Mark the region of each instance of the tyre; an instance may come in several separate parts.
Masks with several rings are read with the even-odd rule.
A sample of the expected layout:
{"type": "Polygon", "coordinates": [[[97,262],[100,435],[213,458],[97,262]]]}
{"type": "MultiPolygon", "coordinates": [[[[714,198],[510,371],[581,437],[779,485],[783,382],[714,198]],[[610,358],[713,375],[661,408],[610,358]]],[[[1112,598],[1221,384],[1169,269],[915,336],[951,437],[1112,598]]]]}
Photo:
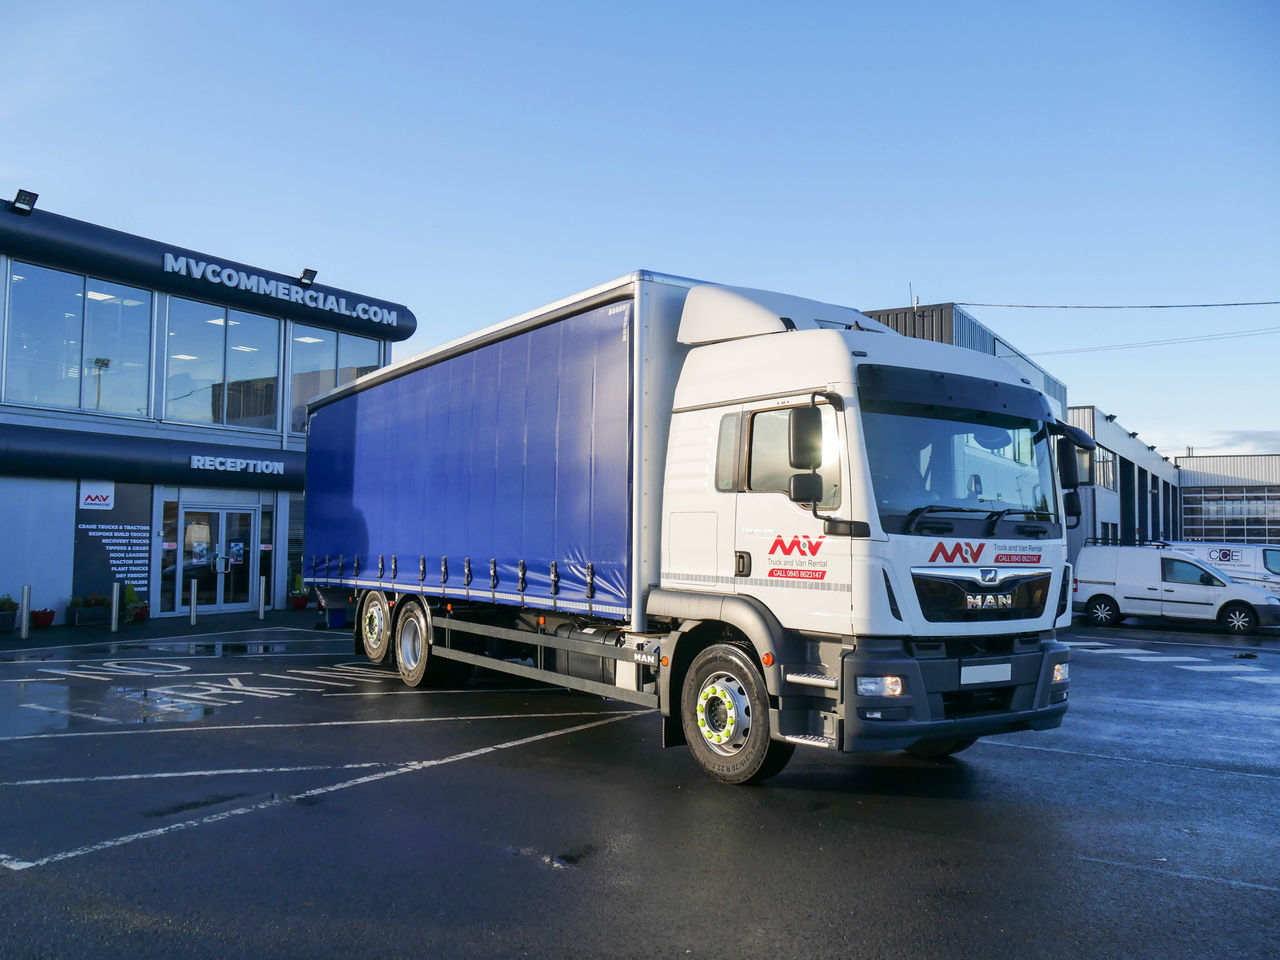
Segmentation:
{"type": "Polygon", "coordinates": [[[1123,618],[1114,600],[1105,596],[1098,596],[1091,599],[1086,606],[1086,616],[1090,624],[1101,627],[1117,625],[1123,618]]]}
{"type": "Polygon", "coordinates": [[[1258,623],[1258,617],[1255,611],[1246,604],[1237,603],[1225,607],[1219,615],[1219,622],[1227,632],[1238,635],[1245,635],[1253,633],[1258,623]]]}
{"type": "Polygon", "coordinates": [[[372,663],[379,664],[385,660],[390,647],[391,631],[391,610],[385,596],[380,591],[368,591],[361,601],[357,625],[357,631],[364,653],[372,663]]]}
{"type": "Polygon", "coordinates": [[[739,647],[728,644],[716,644],[705,649],[696,656],[686,673],[681,694],[681,718],[685,736],[696,761],[714,779],[730,784],[759,782],[780,772],[792,756],[794,745],[770,739],[768,694],[762,677],[746,652],[739,647]]]}
{"type": "Polygon", "coordinates": [[[430,651],[432,630],[429,610],[416,600],[403,600],[394,628],[394,643],[397,669],[403,682],[410,687],[416,687],[422,684],[432,659],[430,651]]]}
{"type": "Polygon", "coordinates": [[[941,759],[969,748],[977,741],[977,737],[969,738],[941,739],[924,740],[916,743],[906,748],[906,752],[911,756],[923,759],[941,759]]]}

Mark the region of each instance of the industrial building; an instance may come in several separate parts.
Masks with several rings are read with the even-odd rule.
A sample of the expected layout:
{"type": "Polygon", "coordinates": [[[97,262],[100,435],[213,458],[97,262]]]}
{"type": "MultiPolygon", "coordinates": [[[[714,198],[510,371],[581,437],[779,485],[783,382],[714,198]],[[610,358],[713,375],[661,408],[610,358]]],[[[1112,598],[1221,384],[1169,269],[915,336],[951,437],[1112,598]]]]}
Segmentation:
{"type": "Polygon", "coordinates": [[[1181,536],[1180,482],[1178,466],[1139,438],[1139,434],[1118,423],[1115,414],[1108,414],[1095,406],[1073,406],[1068,409],[1068,423],[1091,434],[1097,444],[1095,451],[1081,451],[1081,475],[1086,484],[1080,488],[1083,512],[1081,524],[1069,534],[1069,554],[1073,559],[1087,538],[1097,538],[1117,543],[1130,544],[1145,540],[1176,539],[1181,536]]]}
{"type": "Polygon", "coordinates": [[[391,343],[411,336],[417,321],[407,307],[316,283],[314,269],[288,276],[35,209],[37,196],[21,190],[14,202],[0,202],[0,498],[7,549],[0,551],[0,596],[31,585],[33,609],[52,609],[61,623],[73,596],[110,592],[112,582],[122,582],[153,617],[188,614],[192,580],[201,611],[225,612],[256,609],[262,577],[266,606],[281,606],[300,564],[306,400],[389,362],[391,343]]]}
{"type": "Polygon", "coordinates": [[[1183,539],[1235,543],[1280,543],[1280,454],[1199,456],[1191,455],[1175,458],[1182,477],[1183,539]]]}

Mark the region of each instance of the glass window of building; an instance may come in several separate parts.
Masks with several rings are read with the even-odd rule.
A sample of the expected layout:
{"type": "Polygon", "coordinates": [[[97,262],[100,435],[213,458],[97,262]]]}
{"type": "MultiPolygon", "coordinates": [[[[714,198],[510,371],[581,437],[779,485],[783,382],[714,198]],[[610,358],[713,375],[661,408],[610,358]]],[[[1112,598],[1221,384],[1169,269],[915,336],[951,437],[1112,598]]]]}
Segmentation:
{"type": "Polygon", "coordinates": [[[1117,490],[1116,459],[1115,453],[1098,444],[1094,452],[1094,483],[1098,486],[1113,490],[1117,490]]]}
{"type": "Polygon", "coordinates": [[[200,302],[170,296],[166,346],[167,368],[165,418],[204,423],[221,423],[223,418],[223,386],[225,379],[225,335],[226,313],[224,309],[200,302]]]}
{"type": "Polygon", "coordinates": [[[228,315],[227,338],[227,398],[226,421],[227,425],[276,429],[279,386],[279,320],[233,310],[228,315]]]}
{"type": "Polygon", "coordinates": [[[149,372],[151,349],[151,292],[90,278],[84,295],[86,316],[81,381],[81,404],[84,409],[138,416],[148,415],[149,372]]]}
{"type": "Polygon", "coordinates": [[[6,374],[6,400],[52,406],[77,407],[80,399],[81,341],[83,322],[84,277],[27,264],[15,262],[11,271],[6,374]]]}
{"type": "Polygon", "coordinates": [[[147,414],[151,332],[151,294],[147,291],[15,261],[10,277],[10,312],[7,335],[6,400],[10,401],[142,416],[147,414]]]}
{"type": "Polygon", "coordinates": [[[380,344],[376,340],[340,332],[338,339],[338,362],[337,385],[345,384],[377,369],[380,364],[380,344]]]}
{"type": "Polygon", "coordinates": [[[294,431],[304,431],[306,422],[306,404],[308,400],[336,386],[337,356],[337,336],[334,332],[295,323],[292,328],[291,394],[292,398],[291,426],[294,431]]]}
{"type": "Polygon", "coordinates": [[[167,337],[166,418],[201,423],[276,429],[279,403],[279,320],[171,296],[167,337]]]}

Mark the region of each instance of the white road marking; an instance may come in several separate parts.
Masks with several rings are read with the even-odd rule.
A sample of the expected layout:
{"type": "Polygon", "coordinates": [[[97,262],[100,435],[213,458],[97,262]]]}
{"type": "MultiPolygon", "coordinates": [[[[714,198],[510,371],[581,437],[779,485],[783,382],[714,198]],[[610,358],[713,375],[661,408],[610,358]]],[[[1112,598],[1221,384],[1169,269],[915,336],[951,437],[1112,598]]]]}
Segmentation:
{"type": "Polygon", "coordinates": [[[1274,676],[1259,677],[1255,676],[1243,676],[1238,679],[1246,682],[1266,684],[1280,684],[1280,677],[1274,676]]]}
{"type": "Polygon", "coordinates": [[[327,692],[322,695],[328,697],[372,697],[394,695],[433,695],[486,694],[534,693],[563,690],[552,685],[538,688],[473,688],[446,690],[426,689],[382,690],[372,690],[349,692],[327,692]]]}
{"type": "Polygon", "coordinates": [[[384,761],[327,765],[311,765],[287,767],[238,768],[208,770],[164,772],[23,780],[0,783],[0,787],[15,787],[146,780],[238,775],[273,774],[302,772],[327,771],[393,766],[394,762],[384,761]]]}
{"type": "MultiPolygon", "coordinates": [[[[598,716],[602,711],[573,711],[536,714],[524,713],[513,714],[355,720],[227,725],[195,725],[166,728],[133,728],[121,730],[60,732],[0,737],[0,742],[55,739],[96,736],[143,735],[273,729],[301,729],[355,726],[480,721],[518,719],[557,718],[581,716],[598,716]]],[[[629,714],[637,711],[620,711],[629,714]]]]}
{"type": "Polygon", "coordinates": [[[1259,672],[1267,672],[1265,667],[1228,664],[1215,664],[1211,665],[1196,666],[1175,665],[1179,669],[1204,673],[1221,673],[1232,672],[1236,673],[1259,672]]]}
{"type": "Polygon", "coordinates": [[[1129,869],[1187,880],[1201,881],[1270,892],[1280,892],[1280,887],[1200,874],[1175,871],[1144,865],[1093,857],[1077,856],[1078,861],[1129,869]]]}
{"type": "Polygon", "coordinates": [[[1060,641],[1065,645],[1072,648],[1103,647],[1111,645],[1100,641],[1060,641]]]}
{"type": "Polygon", "coordinates": [[[1280,781],[1280,775],[1258,773],[1169,761],[1105,754],[1061,748],[1011,742],[984,738],[979,742],[985,745],[1052,753],[1132,764],[1154,765],[1189,770],[1273,781],[1280,781]]]}
{"type": "Polygon", "coordinates": [[[1118,647],[1107,647],[1103,648],[1076,648],[1086,652],[1101,654],[1130,655],[1135,654],[1148,654],[1152,652],[1144,648],[1118,647]]]}
{"type": "Polygon", "coordinates": [[[1182,662],[1204,662],[1206,658],[1190,656],[1157,655],[1143,656],[1134,656],[1130,655],[1123,658],[1125,659],[1142,662],[1163,662],[1167,663],[1182,662]]]}
{"type": "MultiPolygon", "coordinates": [[[[6,653],[39,653],[48,650],[88,648],[103,646],[142,645],[165,643],[198,643],[206,641],[210,638],[250,634],[296,632],[301,633],[327,633],[327,631],[304,628],[275,626],[204,634],[186,634],[155,638],[120,639],[94,642],[81,642],[34,648],[26,648],[6,651],[6,653]]],[[[350,643],[350,637],[326,637],[321,639],[330,642],[350,643]]]]}
{"type": "Polygon", "coordinates": [[[58,708],[32,703],[24,703],[19,706],[40,711],[82,719],[91,720],[106,723],[117,724],[121,722],[120,720],[58,708]]]}
{"type": "Polygon", "coordinates": [[[616,715],[564,729],[517,739],[437,759],[407,763],[388,770],[283,797],[277,798],[142,832],[111,839],[29,861],[20,860],[0,853],[0,865],[12,871],[19,871],[62,861],[187,829],[219,822],[234,817],[264,810],[413,772],[447,764],[578,732],[638,715],[649,711],[627,711],[616,715]]]}

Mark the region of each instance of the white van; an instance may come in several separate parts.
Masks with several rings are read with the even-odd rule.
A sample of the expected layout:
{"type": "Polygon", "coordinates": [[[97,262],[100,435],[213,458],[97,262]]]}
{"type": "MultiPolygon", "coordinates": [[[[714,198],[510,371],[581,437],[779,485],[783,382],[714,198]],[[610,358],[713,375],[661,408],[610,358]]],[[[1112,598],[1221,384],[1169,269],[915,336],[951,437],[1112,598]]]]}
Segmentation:
{"type": "Polygon", "coordinates": [[[1280,596],[1235,581],[1230,575],[1181,551],[1162,545],[1132,546],[1084,546],[1076,559],[1073,608],[1095,626],[1113,626],[1128,616],[1160,617],[1190,620],[1217,620],[1228,633],[1249,634],[1259,625],[1280,624],[1280,596]]]}
{"type": "Polygon", "coordinates": [[[1165,541],[1168,546],[1208,563],[1227,573],[1236,581],[1280,595],[1280,546],[1268,544],[1248,544],[1214,543],[1190,541],[1181,542],[1165,541]]]}

